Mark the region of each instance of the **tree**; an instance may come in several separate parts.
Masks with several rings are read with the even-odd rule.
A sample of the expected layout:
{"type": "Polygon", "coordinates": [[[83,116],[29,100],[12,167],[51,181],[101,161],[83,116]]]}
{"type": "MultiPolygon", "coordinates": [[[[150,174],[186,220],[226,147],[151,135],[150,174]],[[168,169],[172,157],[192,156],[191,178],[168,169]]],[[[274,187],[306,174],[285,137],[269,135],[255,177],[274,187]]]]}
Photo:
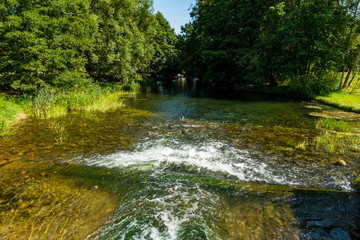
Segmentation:
{"type": "Polygon", "coordinates": [[[184,28],[182,39],[183,61],[187,63],[187,72],[194,72],[194,66],[201,66],[201,76],[211,87],[220,87],[239,88],[252,86],[273,87],[279,84],[287,84],[306,95],[317,94],[331,87],[334,83],[334,79],[330,78],[330,73],[336,70],[341,61],[340,36],[344,34],[348,23],[348,11],[338,0],[281,0],[262,1],[246,0],[242,1],[222,0],[199,0],[192,11],[193,21],[184,28]]]}
{"type": "Polygon", "coordinates": [[[159,11],[155,15],[156,25],[155,29],[155,33],[152,39],[155,52],[152,58],[151,63],[149,67],[151,77],[155,79],[167,81],[172,80],[171,77],[175,76],[179,71],[179,64],[177,56],[178,54],[175,48],[178,39],[173,28],[172,29],[169,23],[159,11]]]}
{"type": "Polygon", "coordinates": [[[148,66],[154,53],[154,49],[151,40],[154,35],[156,21],[150,10],[151,6],[151,2],[145,1],[115,0],[111,1],[103,0],[93,1],[92,9],[94,14],[98,16],[99,25],[99,29],[96,36],[95,45],[95,49],[90,58],[90,62],[87,69],[92,77],[100,81],[104,81],[121,82],[126,83],[132,81],[136,74],[140,72],[144,72],[148,66]]]}
{"type": "Polygon", "coordinates": [[[23,1],[17,0],[3,0],[0,6],[0,58],[1,86],[26,91],[35,91],[42,88],[65,88],[70,89],[76,86],[91,84],[92,79],[104,82],[116,82],[127,83],[132,81],[139,75],[147,75],[152,72],[149,68],[153,66],[159,72],[167,60],[174,56],[174,42],[175,34],[161,14],[153,15],[152,0],[75,0],[71,1],[61,0],[46,0],[42,1],[34,0],[23,1]]]}
{"type": "Polygon", "coordinates": [[[96,30],[97,24],[95,15],[89,14],[90,6],[90,2],[81,0],[65,1],[46,0],[42,1],[31,0],[27,1],[7,0],[1,4],[1,37],[0,48],[2,53],[0,59],[1,85],[6,85],[24,91],[33,91],[40,88],[62,84],[63,76],[74,72],[77,77],[84,78],[87,76],[85,66],[87,62],[86,54],[92,51],[93,47],[93,34],[96,30]]]}
{"type": "Polygon", "coordinates": [[[343,65],[340,83],[339,84],[340,89],[346,88],[350,86],[354,79],[356,74],[355,74],[351,80],[351,75],[355,72],[359,64],[360,48],[360,38],[359,31],[360,33],[359,17],[360,5],[360,0],[355,1],[351,0],[345,2],[345,6],[347,7],[350,17],[348,28],[348,32],[346,35],[345,43],[343,46],[343,65]],[[347,69],[348,71],[344,81],[344,76],[347,69]]]}

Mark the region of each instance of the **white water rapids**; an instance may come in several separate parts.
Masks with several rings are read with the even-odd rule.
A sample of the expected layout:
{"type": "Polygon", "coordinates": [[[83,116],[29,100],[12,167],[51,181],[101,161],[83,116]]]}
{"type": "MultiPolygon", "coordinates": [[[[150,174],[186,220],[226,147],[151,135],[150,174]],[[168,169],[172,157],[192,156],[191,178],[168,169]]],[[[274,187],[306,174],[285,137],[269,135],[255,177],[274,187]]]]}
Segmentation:
{"type": "Polygon", "coordinates": [[[124,171],[139,172],[149,174],[150,179],[144,180],[144,187],[140,188],[135,184],[125,196],[114,216],[103,229],[98,232],[97,239],[133,239],[140,240],[144,239],[163,240],[190,239],[222,239],[217,233],[218,224],[215,220],[221,218],[221,211],[224,200],[222,196],[195,183],[190,185],[174,178],[170,181],[165,181],[160,177],[165,175],[198,176],[222,179],[227,179],[232,181],[249,182],[293,186],[330,188],[351,191],[351,186],[347,179],[339,177],[335,178],[332,174],[309,167],[309,168],[291,165],[279,165],[275,159],[263,159],[257,154],[252,154],[245,150],[240,150],[225,143],[217,141],[210,141],[193,144],[185,143],[175,139],[171,140],[163,138],[140,144],[132,151],[122,151],[106,156],[97,155],[91,158],[83,159],[84,164],[88,166],[124,171]]]}
{"type": "Polygon", "coordinates": [[[140,144],[132,151],[122,151],[106,156],[97,155],[91,158],[83,160],[85,165],[95,167],[103,167],[111,169],[133,169],[141,171],[152,171],[154,175],[161,174],[165,174],[170,171],[176,171],[185,175],[189,173],[204,176],[216,177],[244,182],[253,182],[269,184],[315,188],[325,188],[352,191],[351,183],[347,178],[328,173],[327,169],[315,168],[312,166],[298,166],[293,164],[279,163],[274,159],[263,159],[258,153],[251,153],[246,150],[240,150],[225,143],[217,141],[213,141],[191,144],[181,142],[175,139],[170,140],[164,138],[140,144]]]}

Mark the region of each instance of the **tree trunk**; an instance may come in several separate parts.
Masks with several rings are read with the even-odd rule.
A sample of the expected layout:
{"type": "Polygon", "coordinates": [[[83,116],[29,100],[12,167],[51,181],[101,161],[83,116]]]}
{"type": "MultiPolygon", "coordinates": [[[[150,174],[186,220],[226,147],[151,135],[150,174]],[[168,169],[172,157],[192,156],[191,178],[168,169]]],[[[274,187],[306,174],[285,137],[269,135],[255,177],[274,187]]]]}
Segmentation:
{"type": "MultiPolygon", "coordinates": [[[[347,41],[346,50],[344,54],[344,60],[345,60],[348,53],[350,49],[350,45],[352,36],[356,23],[356,19],[358,14],[358,10],[360,2],[360,0],[357,0],[356,5],[356,6],[353,18],[353,22],[351,26],[347,41]]],[[[346,68],[346,66],[344,66],[342,71],[342,75],[339,86],[340,90],[342,88],[344,88],[345,82],[343,85],[343,79],[346,68]]],[[[347,76],[348,77],[349,73],[347,76]]],[[[346,83],[346,80],[345,81],[346,83]]],[[[346,84],[347,86],[347,83],[346,84]]]]}
{"type": "Polygon", "coordinates": [[[269,75],[269,80],[270,88],[278,87],[277,86],[277,82],[274,75],[271,73],[269,75]]]}
{"type": "Polygon", "coordinates": [[[343,84],[344,75],[346,68],[344,65],[341,76],[341,79],[339,85],[339,87],[337,88],[341,89],[343,84]]]}
{"type": "Polygon", "coordinates": [[[351,75],[354,69],[354,65],[352,65],[349,70],[346,77],[343,86],[342,84],[342,89],[344,89],[348,86],[351,75]]]}
{"type": "Polygon", "coordinates": [[[358,74],[358,70],[356,67],[355,73],[354,73],[352,78],[347,87],[350,87],[354,80],[358,74]]]}
{"type": "Polygon", "coordinates": [[[357,76],[359,74],[355,73],[357,74],[354,74],[352,78],[347,87],[350,87],[352,84],[354,80],[357,76]]]}

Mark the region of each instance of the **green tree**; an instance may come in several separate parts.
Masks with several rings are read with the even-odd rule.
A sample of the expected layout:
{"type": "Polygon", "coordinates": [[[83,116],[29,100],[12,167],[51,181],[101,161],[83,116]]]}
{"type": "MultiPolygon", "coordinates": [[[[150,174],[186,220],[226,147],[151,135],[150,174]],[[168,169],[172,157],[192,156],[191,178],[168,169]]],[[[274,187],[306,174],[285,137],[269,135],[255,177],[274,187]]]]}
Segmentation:
{"type": "Polygon", "coordinates": [[[26,91],[35,91],[42,88],[64,88],[71,89],[79,85],[90,85],[93,79],[104,82],[117,82],[126,83],[130,82],[140,75],[148,75],[164,68],[165,63],[173,56],[175,51],[173,46],[175,35],[169,25],[161,14],[153,15],[152,0],[76,0],[72,1],[60,0],[31,0],[27,1],[13,0],[3,0],[0,4],[0,58],[1,86],[26,91]]]}
{"type": "Polygon", "coordinates": [[[337,0],[329,0],[309,1],[298,0],[294,1],[286,1],[284,8],[284,24],[278,33],[280,34],[281,38],[283,61],[280,62],[279,74],[282,74],[290,83],[294,90],[305,95],[315,95],[329,90],[335,85],[336,79],[332,77],[332,73],[337,70],[338,65],[341,60],[341,50],[338,46],[340,36],[344,34],[348,20],[346,10],[337,0]]]}
{"type": "Polygon", "coordinates": [[[188,73],[197,73],[212,87],[222,86],[239,88],[252,86],[273,87],[279,84],[288,85],[295,91],[307,95],[318,94],[331,88],[335,82],[331,75],[341,64],[343,37],[349,24],[349,8],[337,0],[281,0],[262,1],[246,0],[242,1],[224,0],[198,0],[192,12],[193,21],[184,27],[181,44],[183,61],[188,73]]]}
{"type": "Polygon", "coordinates": [[[151,43],[151,38],[153,37],[156,23],[150,9],[152,3],[147,1],[113,0],[113,1],[104,0],[93,1],[92,8],[93,13],[98,16],[99,25],[99,29],[96,36],[95,45],[95,50],[90,57],[90,62],[87,68],[91,76],[100,81],[109,81],[126,83],[132,81],[136,74],[140,72],[144,72],[148,65],[154,53],[154,48],[151,43]]]}
{"type": "Polygon", "coordinates": [[[345,1],[345,5],[348,11],[350,20],[349,19],[348,24],[347,33],[343,35],[346,36],[343,40],[343,45],[339,47],[341,47],[343,51],[343,65],[341,77],[339,85],[339,89],[349,87],[355,78],[357,73],[357,69],[359,65],[360,55],[360,21],[359,17],[360,5],[360,0],[351,0],[349,1],[345,1]],[[347,72],[345,79],[344,78],[346,70],[347,72]]]}
{"type": "Polygon", "coordinates": [[[93,50],[93,33],[97,31],[97,17],[90,13],[90,1],[76,0],[70,1],[60,0],[62,1],[49,0],[39,1],[31,0],[27,1],[7,0],[1,4],[1,39],[0,46],[1,52],[0,59],[1,85],[10,86],[15,89],[19,89],[23,91],[33,91],[40,88],[60,85],[63,84],[64,77],[72,73],[78,78],[87,78],[85,66],[87,62],[87,54],[93,50]]]}
{"type": "Polygon", "coordinates": [[[178,39],[173,28],[172,29],[169,23],[160,12],[155,13],[156,24],[155,33],[152,39],[155,52],[152,58],[151,64],[149,68],[151,77],[155,79],[164,80],[171,80],[171,77],[175,76],[179,71],[178,53],[175,47],[178,39]]]}

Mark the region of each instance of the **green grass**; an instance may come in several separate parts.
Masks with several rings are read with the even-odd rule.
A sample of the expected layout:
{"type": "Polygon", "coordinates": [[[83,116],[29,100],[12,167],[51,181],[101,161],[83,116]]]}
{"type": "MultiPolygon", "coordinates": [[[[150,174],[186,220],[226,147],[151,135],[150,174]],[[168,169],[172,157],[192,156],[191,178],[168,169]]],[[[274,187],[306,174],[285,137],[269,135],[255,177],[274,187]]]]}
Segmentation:
{"type": "MultiPolygon", "coordinates": [[[[360,152],[360,137],[357,130],[348,122],[341,120],[330,119],[326,118],[323,118],[318,121],[318,128],[325,130],[321,135],[314,140],[315,145],[317,150],[324,150],[332,154],[345,154],[349,152],[360,152]],[[340,133],[328,132],[326,130],[334,131],[340,133]]],[[[320,96],[316,97],[316,100],[325,104],[333,106],[339,108],[343,110],[355,112],[360,113],[360,95],[353,94],[349,94],[344,91],[334,92],[326,96],[320,96]]]]}
{"type": "Polygon", "coordinates": [[[94,111],[105,111],[122,106],[123,104],[120,98],[132,94],[122,90],[122,86],[118,86],[116,87],[104,87],[102,88],[98,87],[84,91],[58,91],[60,92],[45,90],[39,91],[37,95],[28,97],[30,100],[30,105],[26,106],[27,111],[32,115],[39,118],[57,117],[66,114],[71,111],[81,110],[94,111]]]}
{"type": "Polygon", "coordinates": [[[360,152],[360,137],[357,130],[348,122],[341,120],[332,119],[328,118],[322,118],[318,120],[317,127],[321,129],[322,131],[321,135],[320,135],[314,139],[313,143],[316,149],[321,151],[325,151],[331,154],[346,154],[350,152],[360,152]]]}
{"type": "Polygon", "coordinates": [[[325,96],[320,96],[316,97],[316,100],[323,103],[349,111],[360,113],[360,95],[352,95],[345,92],[335,92],[325,96]]]}
{"type": "Polygon", "coordinates": [[[106,96],[100,98],[95,102],[85,107],[85,110],[90,111],[101,111],[103,112],[112,109],[118,108],[124,105],[123,102],[124,101],[119,100],[126,95],[129,95],[125,92],[121,91],[116,91],[118,92],[114,92],[106,94],[106,96]]]}
{"type": "Polygon", "coordinates": [[[97,85],[82,91],[66,91],[44,90],[39,91],[36,95],[27,95],[20,97],[0,95],[0,136],[4,136],[10,134],[18,118],[21,114],[28,114],[38,118],[45,118],[56,117],[64,115],[71,111],[81,110],[92,111],[105,111],[123,106],[123,102],[121,98],[133,95],[138,88],[138,85],[133,84],[131,85],[125,85],[107,86],[101,87],[97,85]]]}
{"type": "Polygon", "coordinates": [[[322,129],[335,131],[340,132],[355,132],[355,130],[349,123],[342,120],[338,120],[329,118],[321,118],[318,122],[318,127],[322,128],[322,129]]]}
{"type": "Polygon", "coordinates": [[[359,152],[360,150],[360,137],[358,136],[343,136],[335,134],[329,133],[325,133],[315,139],[316,149],[319,150],[324,150],[332,154],[345,154],[351,151],[352,152],[359,152]]]}
{"type": "Polygon", "coordinates": [[[0,96],[0,136],[2,136],[10,133],[11,131],[11,127],[15,124],[17,119],[20,114],[24,114],[24,110],[21,106],[17,104],[14,98],[8,97],[0,96]]]}

